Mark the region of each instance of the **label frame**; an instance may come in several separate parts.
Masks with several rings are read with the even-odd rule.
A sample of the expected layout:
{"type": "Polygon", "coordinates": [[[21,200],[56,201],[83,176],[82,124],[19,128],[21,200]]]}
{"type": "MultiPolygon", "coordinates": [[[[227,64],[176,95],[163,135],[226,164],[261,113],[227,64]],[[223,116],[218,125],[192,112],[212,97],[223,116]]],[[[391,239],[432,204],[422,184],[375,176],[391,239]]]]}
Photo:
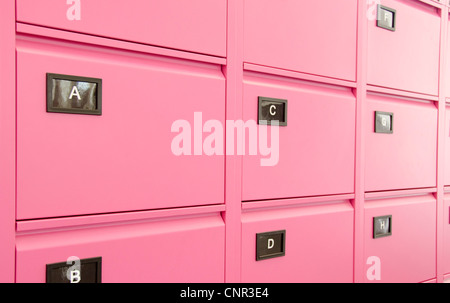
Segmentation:
{"type": "Polygon", "coordinates": [[[102,87],[103,81],[99,78],[85,77],[69,75],[50,73],[46,73],[46,107],[48,113],[61,113],[72,114],[93,115],[102,116],[102,87]],[[61,80],[79,82],[83,82],[94,83],[97,85],[96,98],[96,110],[73,109],[61,108],[57,108],[53,107],[52,90],[53,92],[53,80],[61,80]]]}

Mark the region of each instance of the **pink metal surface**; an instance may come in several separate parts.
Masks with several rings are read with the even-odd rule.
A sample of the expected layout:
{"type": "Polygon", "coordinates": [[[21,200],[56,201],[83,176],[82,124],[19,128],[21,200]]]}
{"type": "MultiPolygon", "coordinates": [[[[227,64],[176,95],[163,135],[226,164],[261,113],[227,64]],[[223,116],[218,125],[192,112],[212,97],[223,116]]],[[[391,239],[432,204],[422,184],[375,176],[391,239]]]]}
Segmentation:
{"type": "Polygon", "coordinates": [[[365,205],[364,250],[365,260],[370,261],[377,256],[379,263],[369,262],[365,267],[367,271],[365,282],[396,283],[400,282],[409,283],[415,283],[434,278],[436,274],[436,200],[432,194],[428,195],[367,201],[365,205]],[[392,236],[373,239],[373,217],[392,215],[392,236]]]}
{"type": "Polygon", "coordinates": [[[45,282],[45,276],[46,264],[66,262],[69,257],[74,256],[82,259],[102,257],[102,283],[155,283],[174,282],[187,283],[204,282],[219,283],[224,282],[224,223],[219,213],[166,220],[151,220],[147,222],[95,228],[52,232],[48,233],[23,235],[17,238],[17,283],[38,283],[45,282]]]}
{"type": "MultiPolygon", "coordinates": [[[[230,155],[226,157],[225,178],[225,197],[226,211],[223,213],[224,217],[226,233],[225,257],[225,282],[230,283],[236,283],[240,282],[240,271],[241,265],[240,258],[235,256],[241,256],[241,191],[242,177],[241,173],[242,161],[242,156],[230,155]]],[[[243,4],[241,0],[228,0],[227,45],[227,63],[223,70],[226,77],[226,119],[233,121],[242,120],[242,104],[243,68],[243,4]]]]}
{"type": "Polygon", "coordinates": [[[201,206],[181,208],[173,208],[157,210],[126,212],[107,214],[55,218],[34,220],[30,220],[18,221],[16,225],[16,231],[22,233],[50,230],[52,229],[88,227],[111,224],[120,224],[129,222],[142,221],[153,219],[164,219],[178,216],[182,216],[206,214],[216,212],[222,212],[226,209],[224,205],[213,205],[209,206],[201,206]]]}
{"type": "Polygon", "coordinates": [[[75,41],[81,43],[100,46],[110,48],[128,50],[135,52],[146,53],[157,55],[177,58],[223,65],[227,64],[227,58],[211,56],[190,52],[165,48],[149,45],[108,38],[100,37],[74,32],[61,31],[61,30],[37,26],[21,23],[16,23],[16,29],[18,34],[26,34],[36,36],[44,37],[71,42],[75,41]]]}
{"type": "Polygon", "coordinates": [[[261,65],[312,74],[352,81],[356,81],[356,59],[357,9],[357,0],[339,1],[328,0],[320,1],[308,1],[286,0],[281,3],[276,0],[245,0],[244,5],[244,61],[261,65]]]}
{"type": "Polygon", "coordinates": [[[292,283],[311,282],[323,283],[327,282],[350,283],[353,279],[353,208],[349,202],[344,200],[324,205],[313,205],[291,208],[284,208],[246,212],[242,216],[242,282],[261,283],[281,283],[288,282],[292,283]],[[279,230],[286,230],[286,239],[285,256],[259,261],[255,260],[256,233],[270,232],[279,230]]]}
{"type": "Polygon", "coordinates": [[[384,95],[368,94],[365,117],[365,134],[366,138],[365,153],[366,158],[365,169],[365,191],[375,191],[431,187],[436,187],[436,163],[437,141],[437,109],[434,102],[413,101],[405,98],[395,98],[384,95]],[[393,113],[393,134],[375,133],[374,129],[375,111],[393,113]]]}
{"type": "Polygon", "coordinates": [[[37,2],[32,0],[17,0],[17,21],[37,25],[78,32],[99,36],[184,50],[218,56],[226,57],[226,0],[193,0],[187,1],[167,0],[161,1],[133,0],[132,5],[125,1],[117,1],[113,3],[107,0],[85,1],[73,1],[68,5],[67,1],[45,0],[37,2]]]}
{"type": "Polygon", "coordinates": [[[14,5],[13,1],[2,1],[0,4],[0,71],[0,261],[0,283],[9,283],[14,282],[15,270],[15,255],[14,251],[15,237],[14,231],[15,215],[15,137],[15,126],[16,122],[15,115],[15,56],[14,47],[15,41],[14,24],[14,5]]]}
{"type": "Polygon", "coordinates": [[[355,139],[355,196],[353,200],[354,214],[354,277],[353,282],[359,282],[364,281],[364,264],[365,262],[363,252],[364,234],[363,230],[364,222],[364,209],[365,179],[364,181],[365,171],[364,169],[365,165],[365,139],[364,130],[365,118],[363,113],[365,112],[367,92],[367,38],[367,12],[375,7],[373,3],[370,7],[368,1],[358,1],[358,22],[357,45],[357,74],[355,96],[357,101],[355,115],[356,124],[355,139]]]}
{"type": "Polygon", "coordinates": [[[450,183],[450,107],[448,104],[445,108],[445,125],[443,133],[444,133],[444,142],[445,146],[444,161],[445,165],[444,174],[444,185],[449,187],[450,183]]]}
{"type": "Polygon", "coordinates": [[[444,274],[450,274],[450,194],[448,193],[444,196],[443,207],[443,218],[442,222],[443,226],[443,256],[442,261],[443,259],[443,264],[442,269],[444,274]]]}
{"type": "MultiPolygon", "coordinates": [[[[247,72],[244,76],[244,121],[258,120],[258,96],[288,100],[287,126],[279,126],[279,161],[273,166],[261,166],[261,159],[271,158],[262,154],[252,155],[247,151],[243,161],[243,201],[255,200],[320,195],[352,193],[354,189],[355,111],[355,98],[350,89],[340,87],[328,86],[286,78],[276,77],[247,72]]],[[[246,141],[247,147],[251,144],[247,134],[246,141]]],[[[276,149],[272,149],[272,154],[276,153],[276,149]]]]}
{"type": "Polygon", "coordinates": [[[433,95],[438,95],[439,80],[440,12],[437,8],[424,4],[419,1],[399,0],[382,0],[381,4],[397,11],[395,31],[387,30],[376,26],[376,18],[369,18],[367,53],[368,51],[368,84],[433,95]]]}
{"type": "Polygon", "coordinates": [[[18,91],[17,114],[18,181],[17,219],[41,218],[198,205],[218,204],[224,202],[224,156],[175,156],[171,150],[171,142],[178,133],[171,133],[171,124],[180,119],[190,121],[194,133],[194,112],[201,111],[204,120],[215,119],[224,123],[225,81],[219,66],[180,60],[59,43],[51,43],[43,40],[23,38],[18,41],[18,91]],[[103,116],[92,116],[47,113],[45,109],[45,81],[47,72],[103,79],[103,116]]]}
{"type": "Polygon", "coordinates": [[[448,54],[450,51],[450,15],[448,10],[444,11],[442,19],[443,23],[443,29],[442,31],[445,36],[443,43],[445,47],[442,53],[442,57],[445,59],[442,63],[443,69],[445,73],[441,79],[442,83],[442,92],[441,94],[443,97],[450,98],[450,86],[447,79],[450,75],[450,59],[448,54]]]}

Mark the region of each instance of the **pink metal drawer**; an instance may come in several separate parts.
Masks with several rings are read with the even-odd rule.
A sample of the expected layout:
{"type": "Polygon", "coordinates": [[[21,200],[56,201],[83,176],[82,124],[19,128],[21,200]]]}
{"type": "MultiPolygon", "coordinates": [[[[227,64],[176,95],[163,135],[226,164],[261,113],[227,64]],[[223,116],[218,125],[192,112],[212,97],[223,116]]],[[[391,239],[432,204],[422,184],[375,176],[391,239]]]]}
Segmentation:
{"type": "MultiPolygon", "coordinates": [[[[349,201],[337,201],[326,205],[283,208],[248,212],[243,214],[242,219],[242,271],[241,275],[243,283],[311,283],[336,282],[351,283],[353,279],[353,209],[349,201]],[[285,231],[285,255],[273,258],[256,261],[257,234],[266,233],[274,231],[285,231]]],[[[277,242],[273,244],[268,240],[269,245],[276,246],[277,242]]]]}
{"type": "Polygon", "coordinates": [[[444,185],[449,186],[450,184],[450,105],[447,104],[445,112],[445,118],[444,139],[445,149],[444,158],[444,162],[445,166],[444,173],[444,185]]]}
{"type": "Polygon", "coordinates": [[[364,254],[366,265],[366,282],[397,283],[413,283],[422,282],[434,278],[436,274],[436,199],[430,194],[423,196],[419,196],[367,201],[365,205],[364,254]],[[374,238],[374,218],[384,217],[391,216],[391,235],[387,236],[374,238]]]}
{"type": "MultiPolygon", "coordinates": [[[[445,63],[445,76],[448,80],[448,77],[450,76],[450,60],[447,58],[449,58],[450,50],[450,31],[448,31],[450,28],[450,22],[447,25],[447,36],[446,43],[447,41],[446,50],[447,54],[444,54],[444,58],[446,58],[445,63]]],[[[450,86],[448,81],[447,79],[445,82],[444,80],[444,93],[445,97],[450,98],[450,86]]],[[[450,21],[450,15],[449,13],[448,20],[450,21]]]]}
{"type": "Polygon", "coordinates": [[[427,102],[415,101],[403,98],[396,98],[385,95],[369,94],[367,100],[365,123],[366,144],[365,177],[365,191],[373,191],[431,187],[436,186],[437,111],[434,102],[427,102]],[[376,112],[380,112],[381,116],[386,118],[385,123],[390,124],[392,119],[392,133],[376,133],[376,112]]]}
{"type": "Polygon", "coordinates": [[[166,0],[162,1],[152,0],[133,0],[132,4],[122,1],[95,0],[97,1],[85,0],[62,1],[54,0],[17,0],[17,21],[26,23],[117,39],[148,44],[224,57],[226,53],[226,18],[227,0],[192,0],[188,1],[166,0]]]}
{"type": "Polygon", "coordinates": [[[256,140],[251,140],[252,133],[246,135],[246,152],[243,161],[243,201],[347,193],[353,193],[354,189],[355,114],[355,98],[350,89],[324,85],[273,76],[264,76],[260,74],[248,72],[244,78],[244,103],[243,116],[245,122],[256,124],[258,119],[258,105],[259,97],[264,97],[287,100],[287,126],[278,126],[278,140],[270,138],[271,151],[269,155],[264,155],[265,140],[265,132],[271,138],[274,126],[258,125],[258,153],[251,155],[250,146],[256,144],[256,140]]]}
{"type": "Polygon", "coordinates": [[[281,3],[277,0],[245,0],[244,5],[244,61],[256,64],[346,80],[355,81],[356,77],[356,46],[357,24],[357,0],[339,1],[328,0],[320,1],[309,1],[285,0],[281,3]]]}
{"type": "MultiPolygon", "coordinates": [[[[37,283],[46,282],[46,265],[65,262],[70,257],[77,257],[81,260],[102,257],[101,281],[105,283],[198,283],[224,283],[224,224],[219,213],[199,216],[192,215],[184,218],[159,220],[151,220],[147,222],[101,227],[94,227],[84,229],[22,235],[17,238],[16,255],[17,255],[16,282],[21,283],[37,283]]],[[[85,273],[81,270],[81,280],[88,281],[90,275],[85,273]]]]}
{"type": "Polygon", "coordinates": [[[102,49],[74,44],[52,43],[44,40],[24,38],[18,41],[17,50],[17,219],[51,217],[200,205],[219,204],[224,202],[224,156],[191,155],[177,155],[172,148],[173,141],[179,133],[171,132],[173,122],[183,120],[194,129],[194,112],[200,112],[204,121],[213,119],[224,123],[225,93],[225,82],[220,65],[210,64],[135,53],[102,49]],[[46,112],[46,73],[53,73],[102,79],[103,112],[101,116],[53,113],[46,112]]]}
{"type": "Polygon", "coordinates": [[[446,193],[444,197],[443,206],[443,223],[442,221],[443,227],[443,251],[444,249],[442,261],[443,259],[443,267],[442,267],[445,274],[449,274],[450,272],[450,194],[446,193]]]}
{"type": "Polygon", "coordinates": [[[368,84],[433,95],[438,95],[439,58],[440,44],[440,11],[436,8],[416,0],[382,0],[382,5],[395,10],[395,32],[378,26],[376,18],[370,18],[368,32],[368,84]]]}

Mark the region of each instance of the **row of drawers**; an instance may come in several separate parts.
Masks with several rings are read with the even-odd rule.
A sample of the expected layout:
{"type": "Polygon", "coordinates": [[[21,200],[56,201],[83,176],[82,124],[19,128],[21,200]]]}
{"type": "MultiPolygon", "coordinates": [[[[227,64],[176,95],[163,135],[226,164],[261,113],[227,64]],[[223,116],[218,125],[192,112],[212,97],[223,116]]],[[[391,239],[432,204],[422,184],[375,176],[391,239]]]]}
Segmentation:
{"type": "MultiPolygon", "coordinates": [[[[436,199],[430,194],[416,196],[365,201],[363,243],[355,253],[354,248],[354,211],[350,200],[329,200],[324,204],[309,204],[254,211],[243,211],[241,225],[241,254],[234,257],[239,258],[241,281],[250,283],[337,282],[352,283],[354,278],[354,253],[363,254],[363,262],[364,280],[358,282],[422,282],[436,278],[436,199]],[[388,236],[374,238],[374,218],[390,216],[388,236]]],[[[224,282],[224,267],[225,225],[219,213],[206,213],[201,215],[194,215],[108,225],[39,233],[21,233],[17,238],[17,282],[70,282],[65,272],[73,270],[69,257],[81,260],[81,272],[74,282],[95,282],[200,282],[217,283],[224,282]]],[[[446,221],[444,231],[447,236],[450,231],[448,221],[450,199],[446,199],[446,221]]],[[[445,258],[442,265],[444,274],[450,272],[449,258],[445,258]]],[[[445,237],[444,249],[447,256],[450,251],[449,237],[445,237]]]]}
{"type": "MultiPolygon", "coordinates": [[[[60,278],[67,259],[72,256],[97,263],[82,264],[89,274],[95,264],[103,282],[223,282],[225,270],[225,226],[221,211],[198,214],[209,205],[224,204],[226,146],[230,146],[224,134],[228,127],[225,115],[225,78],[220,63],[194,61],[36,37],[24,34],[17,38],[17,193],[16,282],[43,282],[49,272],[60,278]],[[102,79],[102,116],[59,114],[45,112],[49,73],[102,79]],[[107,224],[99,214],[162,209],[185,209],[195,205],[191,215],[163,218],[158,210],[156,218],[107,224]],[[72,219],[92,222],[64,229],[60,221],[72,219]],[[53,229],[39,229],[55,218],[58,222],[53,229]]],[[[243,81],[243,121],[252,121],[242,128],[248,132],[240,141],[239,126],[231,143],[238,149],[241,141],[245,148],[242,163],[242,200],[250,203],[269,199],[274,203],[295,203],[295,197],[321,196],[327,201],[303,206],[268,210],[243,206],[240,267],[242,282],[352,282],[355,253],[353,201],[324,196],[354,193],[355,129],[356,98],[351,87],[315,83],[246,70],[243,81]],[[259,97],[287,100],[287,125],[279,127],[257,125],[259,97]],[[255,259],[258,233],[284,231],[284,256],[263,261],[255,259]],[[261,165],[268,158],[277,162],[272,166],[261,165]],[[254,146],[258,154],[250,154],[254,146]]],[[[139,1],[132,7],[98,1],[41,2],[38,11],[33,1],[17,0],[17,16],[19,23],[36,25],[220,57],[226,57],[226,1],[196,1],[195,6],[166,1],[160,4],[139,1]],[[134,16],[125,26],[116,21],[134,16]]],[[[355,82],[357,1],[312,3],[289,1],[281,7],[273,1],[245,1],[244,62],[355,82]],[[325,23],[307,12],[312,10],[324,12],[325,23]],[[301,41],[282,40],[293,36],[306,37],[301,41]],[[333,52],[324,46],[325,42],[333,45],[333,52]],[[337,32],[328,31],[331,23],[337,32]],[[332,13],[335,8],[343,14],[332,13]]],[[[435,102],[369,92],[367,99],[365,134],[366,150],[365,191],[386,191],[399,189],[436,187],[437,108],[435,102]],[[384,113],[382,126],[392,126],[388,133],[375,133],[377,111],[384,113]]],[[[436,199],[431,195],[365,202],[364,262],[378,258],[383,273],[380,282],[423,281],[436,277],[436,199]],[[395,229],[389,237],[373,239],[373,219],[378,216],[390,216],[395,229]],[[419,268],[412,274],[410,268],[418,264],[419,268]]],[[[411,45],[408,55],[424,58],[414,69],[404,61],[399,62],[391,52],[383,58],[384,44],[376,43],[377,54],[370,60],[369,84],[437,95],[437,56],[439,36],[435,31],[440,20],[436,10],[419,2],[384,1],[398,10],[415,11],[414,18],[427,22],[427,42],[418,49],[415,43],[421,40],[398,22],[397,39],[389,40],[391,33],[374,26],[368,40],[411,45]],[[378,59],[389,64],[391,73],[387,76],[378,59]]],[[[445,184],[450,185],[450,169],[446,169],[445,184]]],[[[71,90],[71,96],[76,98],[80,92],[71,90]]],[[[445,260],[444,272],[450,272],[445,260]]]]}
{"type": "MultiPolygon", "coordinates": [[[[317,83],[248,71],[244,74],[243,121],[225,121],[225,78],[219,65],[120,51],[104,50],[97,47],[87,47],[22,36],[17,42],[17,220],[27,219],[224,203],[225,155],[243,155],[242,201],[354,193],[355,133],[355,115],[356,99],[351,88],[317,83]],[[94,77],[102,79],[102,116],[53,113],[46,112],[46,73],[94,77]],[[261,96],[286,101],[286,126],[258,125],[258,103],[261,96]],[[231,130],[225,139],[224,130],[231,130]]],[[[376,191],[436,187],[437,116],[436,102],[374,93],[367,94],[364,132],[366,148],[365,191],[376,191]],[[377,133],[377,112],[382,118],[390,131],[386,133],[377,133]]],[[[445,174],[445,184],[450,186],[450,167],[445,174]]],[[[77,91],[69,90],[72,96],[77,97],[77,91]]]]}
{"type": "MultiPolygon", "coordinates": [[[[33,0],[17,0],[17,18],[18,22],[152,45],[221,57],[226,57],[227,33],[227,2],[223,0],[194,0],[183,3],[174,0],[160,1],[135,1],[131,7],[124,2],[112,4],[108,1],[81,1],[57,2],[50,0],[40,1],[39,6],[33,0]],[[128,20],[123,23],[116,20],[128,20]]],[[[244,62],[356,82],[357,26],[358,0],[343,1],[301,1],[291,0],[280,3],[275,0],[245,0],[244,5],[243,40],[244,62]]],[[[416,0],[384,0],[380,3],[395,10],[395,32],[377,26],[377,8],[374,3],[367,12],[368,32],[368,84],[433,95],[438,95],[440,40],[441,23],[439,9],[416,0]]],[[[450,97],[450,86],[446,96],[450,97]]]]}

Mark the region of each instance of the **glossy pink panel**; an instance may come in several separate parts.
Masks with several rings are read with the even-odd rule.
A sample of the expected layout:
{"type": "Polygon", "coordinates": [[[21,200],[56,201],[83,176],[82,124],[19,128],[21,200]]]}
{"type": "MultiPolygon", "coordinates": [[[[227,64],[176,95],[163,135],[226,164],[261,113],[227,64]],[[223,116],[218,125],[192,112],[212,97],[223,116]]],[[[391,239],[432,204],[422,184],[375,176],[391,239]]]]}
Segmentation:
{"type": "Polygon", "coordinates": [[[45,282],[46,276],[46,264],[66,262],[67,258],[74,256],[83,259],[102,257],[102,283],[166,283],[179,282],[194,283],[198,282],[209,283],[224,283],[224,225],[220,215],[208,215],[178,219],[150,221],[146,223],[132,224],[40,234],[34,234],[17,237],[17,283],[38,283],[45,282]]]}
{"type": "Polygon", "coordinates": [[[436,201],[434,197],[430,195],[370,201],[366,201],[364,214],[365,220],[364,261],[369,261],[365,266],[367,271],[366,282],[397,283],[416,283],[435,278],[436,272],[436,201]],[[373,239],[373,217],[392,215],[392,236],[373,239]]]}
{"type": "Polygon", "coordinates": [[[333,282],[351,283],[353,279],[353,209],[349,201],[338,201],[340,203],[325,205],[299,207],[295,208],[282,208],[263,211],[256,211],[243,214],[242,219],[242,282],[247,283],[316,283],[333,282]],[[256,234],[270,232],[286,229],[285,256],[260,261],[256,261],[256,234]]]}
{"type": "Polygon", "coordinates": [[[69,2],[56,0],[43,0],[38,2],[33,0],[17,0],[17,20],[21,22],[39,25],[100,36],[196,52],[219,56],[226,56],[226,0],[192,0],[188,1],[166,0],[162,1],[152,0],[133,0],[132,6],[129,2],[117,1],[113,2],[106,0],[78,0],[69,2]]]}
{"type": "Polygon", "coordinates": [[[450,184],[450,105],[446,105],[445,116],[445,128],[443,132],[444,134],[444,142],[445,146],[444,161],[445,165],[444,174],[444,185],[449,186],[450,184]]]}
{"type": "MultiPolygon", "coordinates": [[[[447,24],[447,34],[446,43],[447,41],[446,49],[446,53],[444,54],[445,62],[444,60],[445,75],[446,79],[444,82],[444,93],[445,97],[450,98],[450,85],[448,79],[450,76],[450,58],[449,60],[450,54],[450,33],[449,28],[450,30],[450,22],[448,23],[447,24]]],[[[450,14],[448,20],[450,21],[450,14]]]]}
{"type": "Polygon", "coordinates": [[[401,0],[383,0],[380,4],[396,10],[395,32],[376,26],[376,18],[369,18],[368,37],[368,84],[434,95],[438,95],[440,36],[440,10],[419,1],[401,0]]]}
{"type": "Polygon", "coordinates": [[[393,98],[383,95],[370,94],[367,98],[365,125],[366,144],[365,179],[365,191],[372,191],[391,190],[400,189],[430,187],[436,186],[436,159],[437,137],[437,108],[433,102],[426,102],[414,101],[398,98],[393,98]],[[375,133],[375,111],[393,113],[393,134],[375,133]]]}
{"type": "Polygon", "coordinates": [[[187,135],[186,143],[194,137],[194,112],[201,112],[203,121],[214,119],[224,123],[225,93],[225,81],[219,66],[141,54],[86,47],[80,45],[52,44],[39,40],[34,41],[20,40],[17,49],[18,67],[17,136],[18,158],[18,183],[17,218],[24,219],[175,207],[194,205],[218,204],[224,202],[224,156],[176,156],[171,149],[172,140],[180,133],[171,131],[172,123],[178,120],[185,120],[190,123],[191,133],[185,128],[187,135]],[[50,113],[46,112],[46,72],[103,79],[103,116],[96,116],[50,113]]]}
{"type": "Polygon", "coordinates": [[[357,23],[357,0],[340,1],[326,0],[321,1],[275,0],[245,0],[244,5],[244,61],[262,65],[346,80],[356,81],[356,45],[357,23]]]}
{"type": "MultiPolygon", "coordinates": [[[[278,145],[276,140],[269,141],[271,145],[271,151],[269,155],[264,155],[264,151],[260,144],[264,147],[265,143],[262,139],[258,138],[259,149],[257,155],[252,155],[248,149],[243,160],[243,201],[254,200],[348,193],[354,192],[355,115],[355,98],[349,89],[278,77],[272,77],[254,73],[247,73],[244,79],[244,106],[243,113],[244,121],[258,121],[258,96],[288,100],[287,111],[287,126],[280,126],[278,145]],[[271,166],[262,166],[262,162],[272,158],[271,166]],[[275,161],[278,153],[278,162],[275,161]]],[[[273,126],[266,127],[261,125],[258,129],[258,136],[264,134],[263,129],[267,128],[267,132],[270,138],[273,126]]],[[[247,149],[252,145],[248,133],[245,140],[247,149]]]]}
{"type": "Polygon", "coordinates": [[[443,266],[442,264],[443,271],[446,275],[450,273],[450,194],[446,194],[444,197],[443,206],[443,256],[442,261],[443,259],[443,266]]]}
{"type": "Polygon", "coordinates": [[[14,1],[2,1],[0,4],[0,72],[0,244],[0,278],[0,283],[13,283],[15,272],[15,256],[14,252],[15,232],[15,159],[16,154],[15,143],[15,127],[16,123],[15,114],[15,49],[15,27],[14,12],[15,8],[14,1]]]}

